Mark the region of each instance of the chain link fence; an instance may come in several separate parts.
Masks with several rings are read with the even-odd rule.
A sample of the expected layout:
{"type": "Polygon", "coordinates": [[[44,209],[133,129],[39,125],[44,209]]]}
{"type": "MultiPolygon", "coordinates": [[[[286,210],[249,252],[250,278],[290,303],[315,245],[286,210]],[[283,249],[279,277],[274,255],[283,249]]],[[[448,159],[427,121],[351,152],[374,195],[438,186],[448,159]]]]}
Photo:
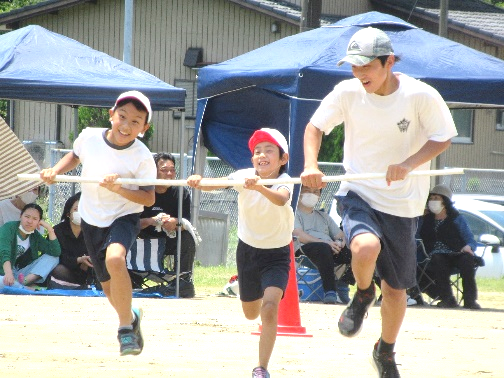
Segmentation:
{"type": "MultiPolygon", "coordinates": [[[[465,175],[440,176],[440,183],[450,186],[454,193],[478,193],[503,195],[504,191],[504,170],[465,169],[465,175]]],[[[200,195],[200,210],[229,214],[230,230],[228,243],[227,264],[231,266],[235,261],[235,252],[237,241],[236,233],[238,216],[237,201],[238,194],[235,190],[226,189],[207,192],[202,191],[200,195]]],[[[48,204],[48,218],[54,224],[59,223],[61,215],[66,199],[80,190],[80,183],[60,183],[50,186],[48,204]]],[[[203,177],[227,177],[235,169],[215,157],[208,157],[206,163],[203,177]]],[[[339,188],[340,182],[330,182],[323,191],[317,207],[329,212],[333,201],[333,195],[339,188]]],[[[319,167],[326,176],[332,176],[344,174],[344,169],[341,163],[332,163],[320,162],[319,167]]],[[[65,154],[71,150],[53,149],[51,153],[51,160],[52,166],[65,154]]],[[[191,174],[191,168],[192,156],[185,155],[186,177],[191,174]]],[[[180,154],[173,154],[176,160],[177,177],[181,177],[180,172],[180,154]]],[[[80,175],[80,165],[75,171],[68,173],[72,175],[80,175]]]]}

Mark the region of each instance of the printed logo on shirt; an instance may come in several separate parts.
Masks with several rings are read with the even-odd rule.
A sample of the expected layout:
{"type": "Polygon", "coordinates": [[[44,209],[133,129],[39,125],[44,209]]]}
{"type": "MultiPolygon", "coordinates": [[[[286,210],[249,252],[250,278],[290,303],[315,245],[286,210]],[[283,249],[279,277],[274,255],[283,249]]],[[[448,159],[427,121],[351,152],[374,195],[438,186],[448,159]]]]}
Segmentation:
{"type": "Polygon", "coordinates": [[[409,121],[404,118],[399,122],[397,124],[400,131],[401,132],[406,132],[408,128],[411,121],[409,121]]]}

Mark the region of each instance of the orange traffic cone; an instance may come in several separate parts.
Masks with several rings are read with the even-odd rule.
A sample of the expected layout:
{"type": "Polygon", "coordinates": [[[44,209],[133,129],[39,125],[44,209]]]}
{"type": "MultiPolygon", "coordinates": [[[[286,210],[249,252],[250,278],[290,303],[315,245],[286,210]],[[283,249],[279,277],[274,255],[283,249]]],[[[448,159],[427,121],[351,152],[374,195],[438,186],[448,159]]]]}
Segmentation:
{"type": "MultiPolygon", "coordinates": [[[[286,290],[283,298],[280,303],[279,308],[277,332],[278,337],[279,336],[311,337],[314,336],[306,333],[306,328],[301,326],[301,322],[299,306],[298,286],[297,285],[295,261],[293,244],[291,241],[290,248],[290,256],[291,260],[289,278],[286,290]]],[[[262,326],[259,326],[259,332],[253,332],[251,333],[258,336],[261,332],[262,326]]]]}

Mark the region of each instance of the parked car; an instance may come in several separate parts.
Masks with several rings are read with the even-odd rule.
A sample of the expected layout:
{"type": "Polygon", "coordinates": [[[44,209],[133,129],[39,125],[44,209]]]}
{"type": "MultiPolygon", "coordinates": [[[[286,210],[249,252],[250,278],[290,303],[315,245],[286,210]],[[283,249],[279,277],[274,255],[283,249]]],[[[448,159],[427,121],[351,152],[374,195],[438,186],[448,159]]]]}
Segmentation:
{"type": "Polygon", "coordinates": [[[454,198],[465,199],[470,199],[482,201],[491,203],[504,206],[504,196],[485,194],[476,194],[463,193],[454,195],[454,198]]]}
{"type": "MultiPolygon", "coordinates": [[[[485,266],[477,269],[477,277],[494,278],[504,278],[504,206],[482,201],[467,198],[463,195],[454,194],[452,199],[455,206],[465,218],[478,244],[476,254],[483,257],[485,261],[485,266]],[[488,237],[493,235],[494,238],[488,237]],[[481,241],[484,240],[486,244],[481,241]]],[[[341,220],[336,211],[336,200],[333,200],[329,214],[339,224],[341,220]]]]}

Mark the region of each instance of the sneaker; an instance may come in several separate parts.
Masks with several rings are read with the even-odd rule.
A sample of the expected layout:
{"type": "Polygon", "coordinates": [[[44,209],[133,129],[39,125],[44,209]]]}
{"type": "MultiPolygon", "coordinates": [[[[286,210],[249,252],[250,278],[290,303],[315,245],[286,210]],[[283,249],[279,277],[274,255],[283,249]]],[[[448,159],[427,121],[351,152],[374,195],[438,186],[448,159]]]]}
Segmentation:
{"type": "Polygon", "coordinates": [[[376,297],[374,283],[373,286],[373,294],[362,294],[358,290],[355,294],[352,300],[342,314],[338,322],[339,331],[343,336],[352,337],[357,335],[362,328],[364,318],[367,314],[369,308],[373,306],[376,297]]]}
{"type": "Polygon", "coordinates": [[[437,303],[437,307],[442,308],[457,308],[458,306],[458,304],[455,298],[451,297],[453,298],[444,299],[437,303]]]}
{"type": "Polygon", "coordinates": [[[335,291],[328,291],[324,293],[323,303],[326,304],[336,304],[338,299],[337,295],[335,291]]]}
{"type": "Polygon", "coordinates": [[[142,351],[144,346],[144,342],[141,330],[140,324],[143,316],[143,312],[142,308],[138,307],[132,307],[132,310],[135,315],[135,319],[132,324],[133,328],[133,332],[134,332],[137,338],[139,347],[140,347],[140,352],[142,351]]]}
{"type": "Polygon", "coordinates": [[[372,364],[374,368],[377,372],[380,378],[400,378],[400,376],[394,356],[395,356],[395,353],[379,353],[377,350],[378,341],[374,347],[372,355],[372,364]]]}
{"type": "Polygon", "coordinates": [[[139,345],[137,336],[133,330],[123,329],[118,331],[118,338],[120,345],[120,356],[131,355],[136,355],[140,354],[142,350],[139,345]]]}
{"type": "Polygon", "coordinates": [[[254,368],[252,372],[252,378],[270,378],[270,376],[269,372],[265,369],[263,367],[259,366],[259,367],[254,368]]]}
{"type": "Polygon", "coordinates": [[[407,306],[412,306],[417,305],[417,301],[409,296],[408,294],[407,297],[407,306]]]}
{"type": "Polygon", "coordinates": [[[481,306],[475,301],[470,303],[465,303],[464,301],[464,308],[468,309],[477,310],[481,309],[481,306]]]}

